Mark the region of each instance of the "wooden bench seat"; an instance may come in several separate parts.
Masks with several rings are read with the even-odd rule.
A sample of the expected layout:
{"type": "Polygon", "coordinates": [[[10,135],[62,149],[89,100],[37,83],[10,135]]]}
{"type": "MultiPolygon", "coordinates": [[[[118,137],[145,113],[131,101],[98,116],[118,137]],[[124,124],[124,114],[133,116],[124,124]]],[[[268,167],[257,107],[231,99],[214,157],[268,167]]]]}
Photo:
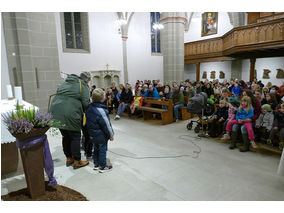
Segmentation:
{"type": "Polygon", "coordinates": [[[168,110],[156,108],[150,107],[146,107],[143,106],[139,107],[140,110],[154,112],[156,113],[167,112],[168,110]]]}
{"type": "Polygon", "coordinates": [[[179,110],[181,117],[182,120],[187,120],[191,118],[193,116],[188,112],[187,111],[187,107],[186,107],[189,101],[190,97],[184,97],[185,103],[186,106],[181,108],[179,108],[179,110]]]}
{"type": "Polygon", "coordinates": [[[173,121],[173,104],[172,100],[163,100],[151,98],[147,97],[148,98],[143,98],[143,103],[153,104],[154,105],[158,105],[167,106],[168,109],[163,109],[152,107],[148,107],[144,106],[138,108],[141,110],[142,110],[144,120],[148,120],[153,118],[153,113],[157,113],[161,115],[163,125],[172,123],[173,121]]]}

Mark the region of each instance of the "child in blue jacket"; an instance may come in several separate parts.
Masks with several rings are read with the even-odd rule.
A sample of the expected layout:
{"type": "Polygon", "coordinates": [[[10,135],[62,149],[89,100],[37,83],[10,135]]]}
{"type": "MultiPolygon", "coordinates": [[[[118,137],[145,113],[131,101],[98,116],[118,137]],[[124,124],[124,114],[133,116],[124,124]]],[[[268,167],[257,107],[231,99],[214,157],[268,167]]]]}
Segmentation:
{"type": "Polygon", "coordinates": [[[257,147],[254,141],[256,139],[255,138],[252,126],[252,118],[254,115],[253,107],[252,106],[250,97],[246,96],[244,96],[241,101],[241,104],[237,111],[236,117],[235,120],[230,121],[227,123],[226,130],[227,133],[225,134],[223,138],[225,139],[229,139],[230,138],[229,133],[231,132],[232,128],[233,125],[236,124],[244,125],[246,128],[247,129],[250,142],[253,148],[257,148],[257,147]]]}
{"type": "Polygon", "coordinates": [[[240,86],[239,87],[238,82],[235,82],[234,87],[232,89],[232,95],[237,98],[238,98],[242,92],[242,90],[240,86]]]}
{"type": "Polygon", "coordinates": [[[105,99],[105,92],[101,89],[95,89],[92,94],[92,102],[90,106],[86,112],[86,124],[90,138],[91,142],[93,143],[94,149],[93,156],[94,166],[94,170],[99,170],[100,174],[101,173],[112,170],[112,166],[106,165],[106,156],[108,139],[109,140],[113,141],[114,132],[113,131],[112,126],[110,122],[109,115],[108,111],[103,103],[105,99]]]}

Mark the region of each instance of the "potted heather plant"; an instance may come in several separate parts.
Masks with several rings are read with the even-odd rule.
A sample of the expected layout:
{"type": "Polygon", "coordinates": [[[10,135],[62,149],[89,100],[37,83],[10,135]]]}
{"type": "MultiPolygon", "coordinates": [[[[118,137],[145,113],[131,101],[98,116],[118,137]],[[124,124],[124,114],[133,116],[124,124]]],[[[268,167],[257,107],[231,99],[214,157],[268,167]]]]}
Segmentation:
{"type": "Polygon", "coordinates": [[[47,132],[50,127],[53,127],[58,126],[58,122],[53,121],[53,117],[50,113],[44,112],[40,112],[38,109],[36,112],[35,108],[31,109],[21,109],[19,105],[17,103],[16,110],[16,111],[11,112],[4,115],[2,115],[3,119],[4,122],[7,127],[9,132],[17,139],[21,141],[26,139],[29,138],[38,136],[43,135],[47,132]]]}
{"type": "Polygon", "coordinates": [[[59,123],[54,121],[53,117],[50,113],[42,112],[38,110],[32,109],[21,109],[18,103],[15,111],[2,115],[4,123],[7,127],[9,132],[16,138],[16,144],[20,151],[25,174],[25,176],[30,195],[33,199],[45,194],[44,172],[43,167],[49,178],[49,185],[54,186],[58,185],[53,175],[54,171],[54,167],[52,159],[46,134],[45,134],[51,126],[52,127],[59,126],[59,123]]]}

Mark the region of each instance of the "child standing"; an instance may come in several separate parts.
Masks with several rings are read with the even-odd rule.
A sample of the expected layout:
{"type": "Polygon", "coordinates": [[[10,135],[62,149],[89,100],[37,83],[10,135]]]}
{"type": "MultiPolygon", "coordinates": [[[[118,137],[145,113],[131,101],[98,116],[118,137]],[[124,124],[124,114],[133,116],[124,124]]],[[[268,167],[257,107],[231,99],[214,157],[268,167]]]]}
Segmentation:
{"type": "Polygon", "coordinates": [[[110,122],[109,115],[108,111],[103,103],[105,99],[105,92],[101,89],[95,89],[92,94],[92,102],[89,108],[87,109],[86,114],[87,121],[86,123],[91,142],[93,143],[94,149],[93,156],[94,166],[94,170],[99,170],[100,174],[101,173],[112,170],[112,166],[106,165],[106,158],[107,146],[108,140],[114,141],[114,133],[110,122]]]}
{"type": "Polygon", "coordinates": [[[257,139],[261,140],[262,137],[263,139],[264,137],[265,141],[269,138],[268,137],[273,125],[274,117],[273,113],[271,111],[271,106],[268,104],[264,104],[263,106],[262,104],[261,110],[262,112],[256,121],[255,125],[256,137],[257,139]]]}
{"type": "Polygon", "coordinates": [[[141,95],[141,91],[138,90],[137,92],[137,96],[135,97],[134,98],[134,99],[130,106],[131,114],[132,116],[134,113],[136,108],[142,106],[143,100],[142,96],[141,95]]]}
{"type": "MultiPolygon", "coordinates": [[[[233,120],[227,123],[226,130],[227,133],[224,135],[223,139],[230,139],[230,137],[229,135],[232,129],[232,127],[234,124],[238,124],[243,125],[245,126],[248,132],[250,143],[251,144],[253,148],[257,148],[257,147],[254,141],[255,137],[254,138],[254,133],[252,127],[252,122],[251,124],[252,119],[251,119],[254,115],[253,109],[251,105],[251,101],[250,97],[246,96],[244,96],[241,101],[241,106],[238,108],[236,116],[236,119],[233,120]]],[[[249,149],[249,144],[244,144],[244,147],[239,150],[243,152],[250,150],[249,149]]],[[[236,147],[236,144],[231,144],[230,149],[232,149],[236,147]]]]}
{"type": "Polygon", "coordinates": [[[284,103],[282,103],[281,106],[281,108],[277,110],[275,114],[275,118],[273,123],[273,127],[270,133],[269,138],[267,141],[267,143],[271,144],[274,138],[275,135],[279,130],[280,134],[280,142],[279,146],[280,150],[283,150],[284,142],[284,103]]]}

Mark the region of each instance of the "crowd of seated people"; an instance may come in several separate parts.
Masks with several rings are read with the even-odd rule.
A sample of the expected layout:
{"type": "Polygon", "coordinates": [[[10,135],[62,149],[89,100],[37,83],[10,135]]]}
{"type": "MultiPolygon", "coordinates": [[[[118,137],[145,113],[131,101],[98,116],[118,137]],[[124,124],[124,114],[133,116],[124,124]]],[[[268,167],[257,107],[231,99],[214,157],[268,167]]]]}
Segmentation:
{"type": "MultiPolygon", "coordinates": [[[[284,143],[284,82],[280,85],[274,85],[270,82],[265,85],[256,79],[251,82],[240,81],[231,79],[230,81],[224,80],[221,83],[218,79],[211,81],[207,80],[198,82],[189,79],[181,82],[174,82],[171,84],[164,84],[158,80],[146,80],[142,81],[138,80],[133,87],[127,83],[124,87],[121,83],[117,89],[114,82],[111,88],[107,89],[107,105],[111,114],[115,110],[116,114],[115,119],[118,120],[122,112],[129,106],[133,115],[135,110],[139,110],[139,106],[150,106],[148,103],[143,103],[143,98],[150,97],[159,100],[163,100],[172,99],[174,107],[174,118],[178,122],[178,109],[186,105],[184,97],[192,97],[197,93],[205,92],[208,98],[213,101],[216,106],[216,111],[209,122],[208,129],[209,136],[214,137],[219,137],[225,140],[231,140],[230,150],[235,148],[240,130],[244,144],[240,151],[248,151],[250,146],[257,147],[255,141],[270,144],[276,144],[275,139],[277,134],[280,135],[279,139],[280,141],[279,146],[282,150],[284,143]],[[211,131],[212,125],[218,131],[211,131]]],[[[167,110],[167,106],[156,106],[150,105],[153,107],[161,107],[167,110]]]]}

